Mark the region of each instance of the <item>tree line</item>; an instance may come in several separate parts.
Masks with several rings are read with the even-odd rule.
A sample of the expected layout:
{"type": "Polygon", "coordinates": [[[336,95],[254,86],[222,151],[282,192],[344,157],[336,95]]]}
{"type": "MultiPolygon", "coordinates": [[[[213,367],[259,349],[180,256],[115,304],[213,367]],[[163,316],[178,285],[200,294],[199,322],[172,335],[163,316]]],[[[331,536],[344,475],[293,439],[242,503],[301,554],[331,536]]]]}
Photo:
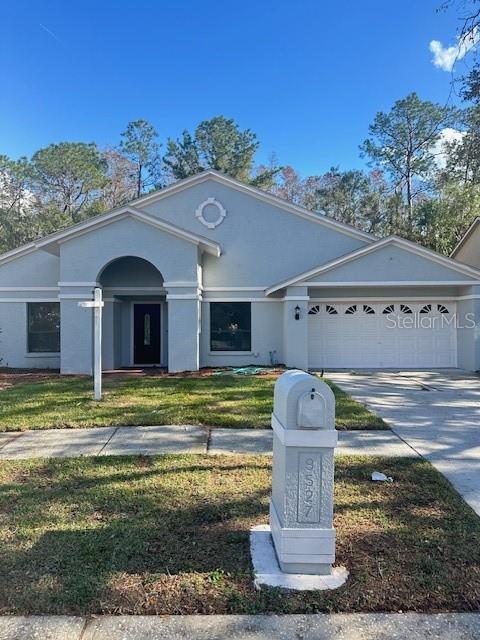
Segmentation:
{"type": "MultiPolygon", "coordinates": [[[[415,92],[395,102],[389,112],[378,112],[370,125],[368,138],[358,146],[368,169],[342,170],[335,166],[324,174],[301,177],[292,165],[281,166],[273,155],[268,165],[255,165],[255,157],[260,142],[251,129],[242,130],[234,120],[221,116],[200,122],[193,132],[185,130],[179,139],[167,139],[163,145],[153,125],[145,120],[132,121],[120,135],[118,145],[100,150],[95,143],[63,142],[40,149],[29,158],[12,159],[0,154],[0,251],[5,251],[128,202],[151,190],[163,188],[172,182],[212,168],[302,206],[381,237],[395,233],[448,255],[470,223],[480,212],[480,66],[477,61],[459,85],[463,109],[421,100],[415,92]]],[[[470,22],[463,28],[470,31],[479,26],[470,22]]],[[[471,18],[478,21],[480,12],[474,12],[471,18]]]]}
{"type": "Polygon", "coordinates": [[[234,120],[219,116],[199,123],[193,134],[185,130],[179,140],[168,139],[165,145],[160,144],[158,133],[152,124],[144,120],[129,122],[117,145],[101,150],[95,143],[65,142],[50,145],[35,152],[31,158],[23,157],[16,160],[0,154],[0,252],[8,250],[126,203],[154,189],[160,189],[175,181],[212,168],[261,188],[270,188],[279,168],[254,169],[254,157],[259,145],[256,134],[248,129],[242,131],[234,120]]]}

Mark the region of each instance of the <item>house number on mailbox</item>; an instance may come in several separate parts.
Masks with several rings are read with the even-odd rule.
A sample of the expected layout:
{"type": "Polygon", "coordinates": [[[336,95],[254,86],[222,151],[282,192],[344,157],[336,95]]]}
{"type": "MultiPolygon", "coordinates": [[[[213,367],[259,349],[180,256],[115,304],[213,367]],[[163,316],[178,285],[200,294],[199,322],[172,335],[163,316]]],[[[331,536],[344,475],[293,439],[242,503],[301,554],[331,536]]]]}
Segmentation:
{"type": "Polygon", "coordinates": [[[321,457],[315,454],[299,453],[298,490],[298,510],[297,521],[300,523],[318,523],[320,519],[320,492],[321,470],[321,457]]]}

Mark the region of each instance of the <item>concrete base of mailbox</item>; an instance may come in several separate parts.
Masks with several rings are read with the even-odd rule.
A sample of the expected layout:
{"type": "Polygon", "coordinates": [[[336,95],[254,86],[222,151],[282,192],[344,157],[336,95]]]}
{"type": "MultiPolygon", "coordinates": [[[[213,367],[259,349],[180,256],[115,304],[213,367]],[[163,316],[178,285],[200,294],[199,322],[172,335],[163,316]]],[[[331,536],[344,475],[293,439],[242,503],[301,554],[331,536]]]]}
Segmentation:
{"type": "Polygon", "coordinates": [[[270,522],[271,532],[279,565],[282,571],[286,573],[316,575],[331,575],[332,565],[335,560],[335,542],[336,534],[334,528],[327,529],[311,528],[286,528],[281,526],[275,507],[271,500],[270,505],[270,522]]]}
{"type": "Polygon", "coordinates": [[[251,555],[254,572],[254,585],[259,590],[263,586],[278,587],[286,589],[299,591],[326,590],[336,589],[344,585],[348,578],[349,573],[345,567],[334,567],[330,575],[285,573],[280,568],[273,543],[270,526],[266,525],[257,525],[250,530],[250,543],[251,555]]]}

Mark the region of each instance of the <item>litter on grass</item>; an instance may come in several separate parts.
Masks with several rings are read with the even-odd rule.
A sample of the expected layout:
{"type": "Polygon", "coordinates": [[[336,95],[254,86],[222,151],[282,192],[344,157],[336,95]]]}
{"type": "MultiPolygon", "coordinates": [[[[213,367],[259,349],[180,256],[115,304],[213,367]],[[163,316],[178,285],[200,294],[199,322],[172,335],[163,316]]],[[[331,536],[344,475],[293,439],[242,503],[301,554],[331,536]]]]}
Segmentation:
{"type": "Polygon", "coordinates": [[[372,474],[372,478],[371,476],[372,481],[389,482],[393,482],[393,478],[384,474],[380,472],[373,472],[372,474]]]}

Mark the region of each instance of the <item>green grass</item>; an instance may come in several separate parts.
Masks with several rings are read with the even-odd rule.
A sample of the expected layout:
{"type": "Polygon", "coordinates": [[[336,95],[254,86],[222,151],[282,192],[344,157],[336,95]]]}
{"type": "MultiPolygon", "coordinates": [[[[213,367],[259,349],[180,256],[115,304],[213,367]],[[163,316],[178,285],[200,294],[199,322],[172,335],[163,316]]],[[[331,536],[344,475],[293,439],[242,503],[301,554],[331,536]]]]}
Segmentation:
{"type": "Polygon", "coordinates": [[[338,458],[335,491],[335,525],[337,529],[337,564],[346,566],[351,574],[346,585],[336,591],[292,593],[270,587],[257,592],[252,585],[248,538],[250,526],[267,521],[271,469],[269,459],[259,456],[214,457],[187,455],[181,456],[63,459],[5,462],[0,469],[0,614],[39,614],[142,613],[153,614],[366,611],[477,611],[480,603],[480,520],[429,463],[420,459],[338,458]],[[374,469],[394,476],[394,483],[372,483],[369,477],[374,469]]]}
{"type": "MultiPolygon", "coordinates": [[[[19,383],[0,391],[0,431],[31,429],[62,428],[127,425],[196,424],[211,426],[249,428],[269,428],[275,377],[264,375],[255,376],[213,375],[193,377],[157,376],[132,378],[128,377],[106,378],[104,384],[104,396],[101,402],[92,401],[92,380],[84,377],[63,377],[32,383],[19,383]]],[[[371,429],[386,428],[384,422],[331,383],[336,396],[337,429],[371,429]]]]}

